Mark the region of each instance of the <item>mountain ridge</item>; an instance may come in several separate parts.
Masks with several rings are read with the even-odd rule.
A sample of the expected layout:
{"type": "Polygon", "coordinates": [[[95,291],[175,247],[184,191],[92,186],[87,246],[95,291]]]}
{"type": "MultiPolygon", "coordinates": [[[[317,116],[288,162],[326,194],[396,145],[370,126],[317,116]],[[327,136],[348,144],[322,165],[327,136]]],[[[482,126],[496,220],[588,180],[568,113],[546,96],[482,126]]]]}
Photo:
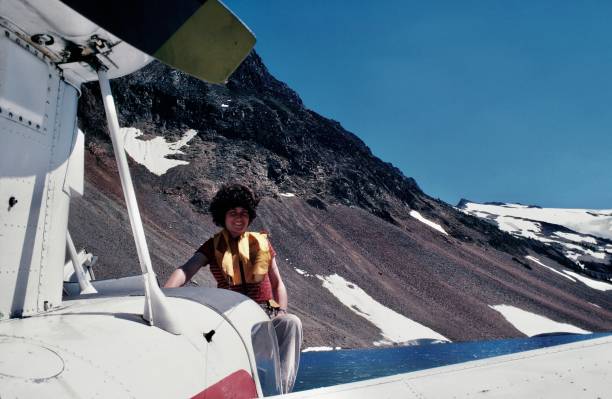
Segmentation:
{"type": "Polygon", "coordinates": [[[606,281],[612,281],[612,239],[608,232],[612,226],[612,218],[604,211],[597,211],[582,209],[545,208],[511,203],[489,202],[481,204],[462,199],[458,208],[469,214],[474,215],[495,225],[514,236],[531,238],[542,242],[546,245],[556,247],[568,259],[573,262],[572,268],[576,271],[606,281]]]}
{"type": "MultiPolygon", "coordinates": [[[[290,310],[303,318],[306,346],[368,347],[385,336],[383,327],[339,298],[339,287],[329,285],[333,274],[366,292],[377,303],[452,340],[482,339],[520,336],[521,332],[490,306],[507,303],[553,319],[574,324],[594,332],[612,329],[612,295],[561,278],[522,259],[531,255],[559,270],[569,261],[559,251],[535,240],[511,236],[494,225],[426,195],[415,181],[390,164],[375,157],[359,137],[344,130],[340,124],[305,108],[297,93],[270,75],[258,55],[253,52],[224,86],[206,84],[156,62],[131,75],[111,81],[122,126],[141,130],[144,140],[161,136],[175,143],[190,128],[198,133],[173,159],[189,162],[157,176],[131,158],[130,162],[156,272],[162,280],[189,257],[201,243],[217,230],[206,211],[213,194],[224,182],[235,181],[249,185],[262,198],[259,215],[252,228],[270,230],[290,299],[290,310]]],[[[69,226],[76,242],[100,257],[98,275],[104,279],[139,272],[115,168],[96,84],[85,85],[79,106],[80,126],[87,136],[86,195],[74,203],[69,226]]],[[[198,285],[214,285],[205,269],[194,278],[198,285]]],[[[401,343],[405,338],[397,337],[387,341],[401,343]]],[[[357,288],[347,291],[354,296],[357,288]]]]}

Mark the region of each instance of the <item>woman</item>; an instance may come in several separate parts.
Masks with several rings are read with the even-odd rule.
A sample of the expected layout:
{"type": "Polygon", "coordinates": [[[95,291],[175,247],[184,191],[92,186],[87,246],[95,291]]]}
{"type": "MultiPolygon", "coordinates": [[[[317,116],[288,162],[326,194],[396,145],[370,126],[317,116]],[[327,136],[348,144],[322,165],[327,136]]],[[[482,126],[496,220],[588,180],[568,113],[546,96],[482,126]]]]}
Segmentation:
{"type": "Polygon", "coordinates": [[[194,276],[201,267],[208,265],[217,283],[217,287],[240,292],[257,302],[271,318],[277,335],[280,355],[282,388],[284,393],[291,392],[295,381],[299,361],[302,338],[302,328],[300,319],[293,315],[287,313],[287,295],[286,288],[281,278],[275,258],[275,252],[266,235],[262,233],[247,232],[247,228],[256,217],[256,209],[258,201],[247,187],[237,184],[222,187],[216,194],[211,203],[210,208],[214,223],[223,229],[206,241],[188,261],[172,273],[165,285],[166,288],[183,286],[194,276]]]}

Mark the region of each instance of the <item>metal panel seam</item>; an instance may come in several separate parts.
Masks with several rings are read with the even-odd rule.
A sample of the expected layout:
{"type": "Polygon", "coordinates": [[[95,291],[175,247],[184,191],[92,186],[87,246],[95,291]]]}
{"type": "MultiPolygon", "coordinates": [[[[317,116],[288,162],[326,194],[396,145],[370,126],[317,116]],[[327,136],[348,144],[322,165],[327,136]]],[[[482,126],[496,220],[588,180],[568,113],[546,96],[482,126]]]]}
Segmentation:
{"type": "MultiPolygon", "coordinates": [[[[47,188],[45,204],[45,210],[42,249],[39,271],[39,278],[37,304],[37,311],[41,311],[40,306],[41,296],[46,268],[48,262],[47,257],[50,230],[52,209],[55,187],[53,166],[54,162],[55,152],[59,135],[60,135],[61,121],[60,115],[63,104],[63,98],[64,88],[61,80],[58,75],[56,82],[57,86],[56,103],[54,119],[53,134],[51,138],[49,164],[47,170],[46,182],[47,188]]],[[[53,75],[51,69],[49,72],[49,79],[50,83],[47,92],[51,93],[51,84],[53,81],[53,75]]],[[[44,305],[42,311],[47,311],[44,305]]],[[[48,118],[48,111],[44,117],[48,118]]]]}

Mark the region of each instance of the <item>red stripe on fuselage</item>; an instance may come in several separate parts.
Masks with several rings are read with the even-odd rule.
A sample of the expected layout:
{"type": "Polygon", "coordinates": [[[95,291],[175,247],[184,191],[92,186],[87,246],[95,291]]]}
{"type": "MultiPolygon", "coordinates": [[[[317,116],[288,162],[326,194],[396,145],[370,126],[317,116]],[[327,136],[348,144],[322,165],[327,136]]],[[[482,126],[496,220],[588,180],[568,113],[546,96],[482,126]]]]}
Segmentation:
{"type": "Polygon", "coordinates": [[[191,399],[215,399],[219,398],[238,399],[248,399],[257,398],[257,394],[255,382],[249,373],[244,370],[239,370],[229,375],[218,382],[192,397],[191,399]]]}

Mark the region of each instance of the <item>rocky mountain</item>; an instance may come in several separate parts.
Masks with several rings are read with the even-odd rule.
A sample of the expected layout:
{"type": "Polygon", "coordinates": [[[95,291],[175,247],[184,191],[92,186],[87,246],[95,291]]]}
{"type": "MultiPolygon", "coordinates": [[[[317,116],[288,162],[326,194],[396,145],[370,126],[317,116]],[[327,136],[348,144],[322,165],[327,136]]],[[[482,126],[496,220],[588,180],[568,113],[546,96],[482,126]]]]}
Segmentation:
{"type": "Polygon", "coordinates": [[[539,241],[560,251],[565,257],[573,262],[575,271],[606,281],[612,281],[612,210],[559,209],[508,203],[489,203],[481,204],[462,199],[457,206],[468,214],[479,217],[496,225],[500,229],[507,232],[516,237],[524,237],[539,241]]]}
{"type": "MultiPolygon", "coordinates": [[[[419,338],[469,340],[531,335],[504,308],[527,312],[554,323],[563,323],[585,331],[612,330],[612,290],[595,289],[579,281],[572,281],[535,264],[531,257],[555,270],[575,265],[561,250],[539,241],[511,235],[490,222],[461,211],[424,193],[413,179],[373,155],[365,144],[340,124],[306,108],[297,94],[270,74],[256,52],[251,54],[225,86],[207,84],[156,62],[131,75],[112,82],[138,196],[154,267],[162,281],[217,230],[206,211],[215,191],[226,182],[240,182],[249,186],[262,198],[253,230],[270,230],[290,299],[290,309],[304,320],[305,346],[360,347],[401,343],[419,338]]],[[[96,269],[98,279],[134,274],[139,271],[97,85],[89,84],[83,86],[79,108],[80,126],[87,136],[86,173],[86,195],[72,203],[70,229],[77,245],[100,257],[96,269]]],[[[198,285],[213,285],[208,270],[201,270],[194,280],[198,285]]]]}

